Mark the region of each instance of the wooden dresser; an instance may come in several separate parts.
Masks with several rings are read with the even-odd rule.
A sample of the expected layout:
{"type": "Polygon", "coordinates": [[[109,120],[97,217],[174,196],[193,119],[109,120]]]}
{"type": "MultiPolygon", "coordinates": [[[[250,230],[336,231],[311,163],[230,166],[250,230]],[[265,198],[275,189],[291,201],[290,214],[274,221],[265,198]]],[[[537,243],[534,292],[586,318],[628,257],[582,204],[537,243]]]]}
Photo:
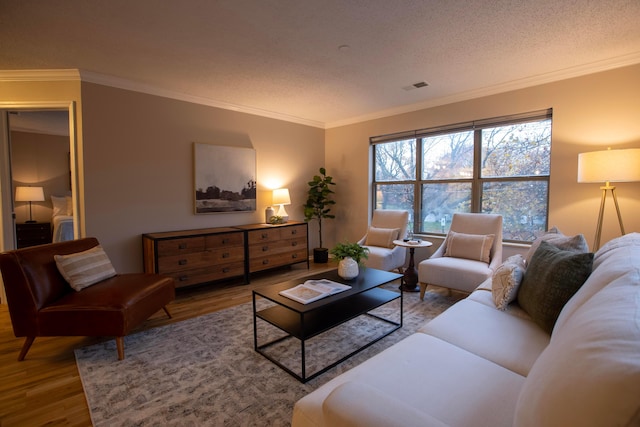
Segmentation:
{"type": "Polygon", "coordinates": [[[305,262],[309,267],[308,244],[308,225],[303,222],[291,222],[284,224],[275,225],[263,224],[254,224],[232,227],[202,229],[168,232],[150,233],[142,235],[144,267],[144,272],[165,274],[175,278],[177,287],[181,287],[240,277],[248,284],[251,273],[282,266],[305,262]]]}
{"type": "Polygon", "coordinates": [[[305,262],[309,265],[308,242],[308,224],[303,222],[290,222],[283,224],[274,225],[264,224],[254,224],[235,227],[246,231],[248,267],[248,274],[276,267],[305,262]]]}
{"type": "Polygon", "coordinates": [[[145,272],[165,274],[173,277],[176,281],[176,287],[182,287],[236,277],[243,277],[247,281],[245,262],[245,233],[240,230],[228,227],[170,232],[143,234],[143,248],[144,268],[145,272]]]}

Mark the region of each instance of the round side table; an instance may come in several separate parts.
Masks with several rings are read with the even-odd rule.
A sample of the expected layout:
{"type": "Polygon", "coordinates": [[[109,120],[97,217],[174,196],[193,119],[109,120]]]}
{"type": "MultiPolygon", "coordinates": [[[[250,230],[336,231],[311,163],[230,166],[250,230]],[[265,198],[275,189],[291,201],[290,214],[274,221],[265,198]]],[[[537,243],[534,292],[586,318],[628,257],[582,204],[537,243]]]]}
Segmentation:
{"type": "Polygon", "coordinates": [[[420,240],[411,240],[406,242],[403,240],[394,240],[393,245],[404,247],[409,249],[409,263],[408,267],[405,271],[402,279],[400,289],[406,292],[419,292],[418,279],[418,273],[414,264],[414,252],[416,248],[423,248],[432,246],[431,242],[420,240]]]}

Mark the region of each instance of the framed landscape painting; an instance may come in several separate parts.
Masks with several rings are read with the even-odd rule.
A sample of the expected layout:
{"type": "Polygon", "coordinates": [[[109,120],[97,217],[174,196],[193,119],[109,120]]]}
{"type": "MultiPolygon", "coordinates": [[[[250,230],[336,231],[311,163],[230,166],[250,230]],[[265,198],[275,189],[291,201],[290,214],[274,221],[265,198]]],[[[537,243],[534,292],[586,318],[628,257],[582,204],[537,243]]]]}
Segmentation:
{"type": "Polygon", "coordinates": [[[249,148],[233,147],[199,143],[194,143],[194,158],[195,186],[194,191],[195,199],[195,213],[200,214],[233,212],[250,212],[256,210],[256,154],[254,149],[249,148]]]}

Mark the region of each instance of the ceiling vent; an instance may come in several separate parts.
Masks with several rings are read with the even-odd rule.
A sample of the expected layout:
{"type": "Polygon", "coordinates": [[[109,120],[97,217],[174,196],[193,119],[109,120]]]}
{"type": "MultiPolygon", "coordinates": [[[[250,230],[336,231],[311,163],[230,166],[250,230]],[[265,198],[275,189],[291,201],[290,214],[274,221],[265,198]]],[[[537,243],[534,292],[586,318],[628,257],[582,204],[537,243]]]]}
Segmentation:
{"type": "Polygon", "coordinates": [[[403,87],[404,91],[408,91],[429,86],[429,85],[427,82],[423,81],[421,81],[408,86],[403,87]]]}

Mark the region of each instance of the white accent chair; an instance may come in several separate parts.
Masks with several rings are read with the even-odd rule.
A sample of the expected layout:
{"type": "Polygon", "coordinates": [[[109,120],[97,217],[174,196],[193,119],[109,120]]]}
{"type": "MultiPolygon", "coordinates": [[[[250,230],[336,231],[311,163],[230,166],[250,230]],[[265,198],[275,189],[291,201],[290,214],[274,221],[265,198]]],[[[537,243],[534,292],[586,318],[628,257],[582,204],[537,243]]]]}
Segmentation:
{"type": "Polygon", "coordinates": [[[368,259],[362,260],[362,264],[369,267],[386,271],[398,270],[402,273],[406,257],[406,249],[403,247],[395,246],[392,242],[397,239],[402,239],[406,236],[408,223],[409,213],[405,210],[374,210],[370,226],[366,235],[358,241],[359,244],[369,249],[368,259]]]}
{"type": "Polygon", "coordinates": [[[418,270],[418,279],[420,286],[420,299],[422,300],[428,284],[434,285],[470,293],[480,284],[492,275],[493,271],[502,263],[502,216],[494,214],[468,213],[457,213],[453,215],[450,231],[441,246],[433,253],[431,257],[419,263],[418,270]],[[488,245],[490,238],[482,239],[489,235],[494,235],[489,251],[488,245]]]}

